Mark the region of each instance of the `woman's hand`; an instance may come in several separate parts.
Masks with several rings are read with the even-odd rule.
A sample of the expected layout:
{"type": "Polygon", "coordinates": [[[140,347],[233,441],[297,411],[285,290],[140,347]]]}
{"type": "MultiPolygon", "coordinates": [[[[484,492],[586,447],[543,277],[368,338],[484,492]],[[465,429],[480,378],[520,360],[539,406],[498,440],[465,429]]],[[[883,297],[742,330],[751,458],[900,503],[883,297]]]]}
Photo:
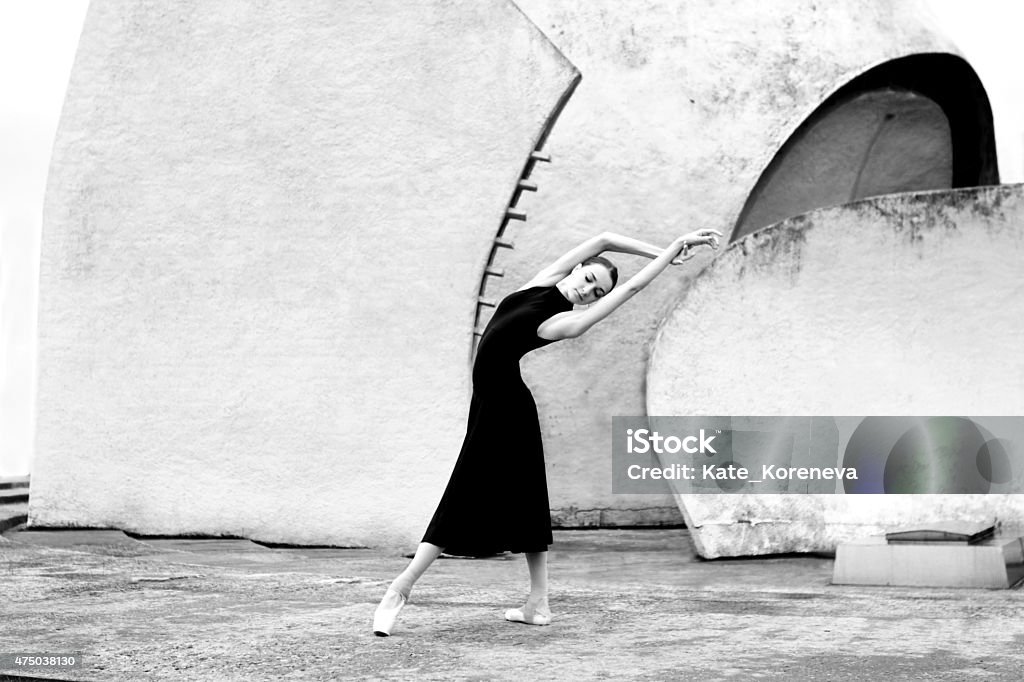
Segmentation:
{"type": "Polygon", "coordinates": [[[675,265],[681,264],[695,255],[691,252],[691,248],[696,246],[705,245],[710,246],[713,250],[717,250],[722,233],[713,229],[701,229],[681,236],[674,240],[670,248],[677,249],[678,253],[677,257],[671,261],[675,265]]]}

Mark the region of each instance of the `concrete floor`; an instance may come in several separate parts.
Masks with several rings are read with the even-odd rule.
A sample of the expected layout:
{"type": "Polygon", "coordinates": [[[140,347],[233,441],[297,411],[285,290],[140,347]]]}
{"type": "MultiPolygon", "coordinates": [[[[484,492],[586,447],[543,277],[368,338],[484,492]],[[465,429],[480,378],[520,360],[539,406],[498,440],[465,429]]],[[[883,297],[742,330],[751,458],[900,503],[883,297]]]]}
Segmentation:
{"type": "Polygon", "coordinates": [[[335,549],[270,549],[245,540],[133,539],[118,531],[30,531],[15,528],[0,538],[0,653],[82,652],[83,668],[63,671],[4,670],[0,673],[73,680],[442,679],[578,679],[993,680],[1022,680],[1024,673],[1024,594],[1021,590],[966,590],[831,586],[832,559],[802,556],[705,561],[696,558],[686,530],[556,531],[550,566],[554,623],[544,628],[504,622],[502,611],[523,601],[528,588],[526,563],[520,555],[481,560],[440,559],[419,584],[392,637],[379,639],[370,632],[371,615],[387,583],[407,562],[394,552],[335,549]]]}

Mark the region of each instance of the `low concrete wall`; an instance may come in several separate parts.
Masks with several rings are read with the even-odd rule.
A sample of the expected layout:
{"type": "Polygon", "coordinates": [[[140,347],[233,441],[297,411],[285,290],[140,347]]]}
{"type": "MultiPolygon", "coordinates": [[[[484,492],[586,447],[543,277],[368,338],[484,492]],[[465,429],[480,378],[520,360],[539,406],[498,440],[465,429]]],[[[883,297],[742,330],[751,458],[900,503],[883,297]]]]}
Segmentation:
{"type": "MultiPolygon", "coordinates": [[[[658,332],[647,373],[647,408],[651,415],[1011,415],[1024,413],[1024,360],[1019,349],[1024,329],[1024,184],[887,196],[817,211],[788,220],[738,241],[692,284],[658,332]]],[[[678,500],[701,555],[711,557],[798,551],[831,551],[839,541],[925,521],[999,519],[1011,526],[1024,525],[1024,495],[745,495],[683,495],[678,500]]]]}
{"type": "Polygon", "coordinates": [[[218,3],[94,0],[89,9],[56,141],[45,211],[41,271],[37,450],[29,518],[33,525],[111,526],[140,532],[236,534],[262,540],[350,545],[405,545],[418,540],[441,494],[463,438],[469,395],[467,356],[478,287],[486,256],[515,184],[553,109],[579,73],[511,2],[218,3]]]}

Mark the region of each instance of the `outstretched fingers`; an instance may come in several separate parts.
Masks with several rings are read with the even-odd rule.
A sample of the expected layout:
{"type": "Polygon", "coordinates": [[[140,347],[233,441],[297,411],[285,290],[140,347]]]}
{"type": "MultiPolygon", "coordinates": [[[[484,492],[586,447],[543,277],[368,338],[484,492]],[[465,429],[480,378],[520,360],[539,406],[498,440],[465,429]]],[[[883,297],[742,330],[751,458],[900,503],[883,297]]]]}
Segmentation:
{"type": "Polygon", "coordinates": [[[709,246],[713,249],[717,249],[719,245],[719,241],[723,236],[721,232],[713,229],[703,229],[696,232],[696,245],[705,244],[709,246]]]}
{"type": "Polygon", "coordinates": [[[720,244],[719,239],[723,236],[721,232],[713,229],[701,229],[687,235],[682,240],[683,244],[678,256],[671,262],[674,264],[680,264],[695,255],[691,252],[692,247],[706,245],[716,251],[720,244]]]}

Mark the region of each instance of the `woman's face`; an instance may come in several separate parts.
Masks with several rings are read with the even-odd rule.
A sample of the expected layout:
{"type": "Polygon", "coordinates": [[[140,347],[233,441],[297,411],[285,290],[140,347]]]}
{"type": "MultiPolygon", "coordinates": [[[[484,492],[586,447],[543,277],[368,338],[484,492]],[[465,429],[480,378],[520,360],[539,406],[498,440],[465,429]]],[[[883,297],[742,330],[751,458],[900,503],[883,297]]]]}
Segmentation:
{"type": "Polygon", "coordinates": [[[577,305],[587,305],[606,295],[614,287],[609,269],[598,263],[591,263],[586,265],[578,266],[568,275],[559,282],[559,287],[571,302],[577,305]]]}

